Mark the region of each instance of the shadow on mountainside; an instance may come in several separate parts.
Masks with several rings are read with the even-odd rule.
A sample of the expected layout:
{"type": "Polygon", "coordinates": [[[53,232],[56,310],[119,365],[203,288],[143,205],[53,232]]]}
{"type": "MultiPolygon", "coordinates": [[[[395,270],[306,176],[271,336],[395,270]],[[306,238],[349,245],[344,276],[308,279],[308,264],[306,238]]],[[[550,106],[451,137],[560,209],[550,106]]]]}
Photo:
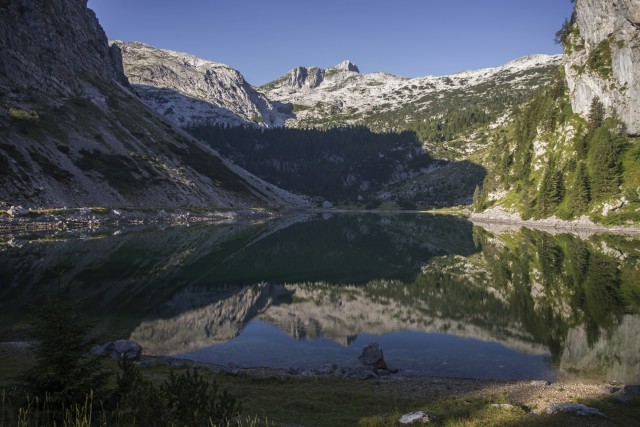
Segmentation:
{"type": "Polygon", "coordinates": [[[481,187],[487,173],[483,167],[468,161],[451,161],[434,159],[424,148],[414,131],[398,131],[374,132],[364,126],[321,129],[286,128],[273,123],[283,124],[287,118],[296,117],[292,104],[273,102],[273,110],[262,105],[260,115],[248,110],[243,113],[187,96],[174,90],[143,85],[135,85],[141,99],[160,114],[217,150],[220,154],[257,176],[288,191],[328,200],[332,203],[373,207],[385,202],[393,202],[405,209],[447,207],[471,204],[475,186],[481,187]]]}
{"type": "Polygon", "coordinates": [[[186,127],[187,131],[242,167],[265,180],[290,191],[324,199],[340,204],[358,204],[372,208],[386,201],[397,203],[400,207],[408,209],[457,206],[471,203],[474,189],[482,184],[487,172],[483,167],[468,161],[448,161],[435,159],[424,149],[413,131],[376,133],[363,126],[321,130],[311,129],[237,127],[231,128],[208,124],[197,124],[186,127]]]}

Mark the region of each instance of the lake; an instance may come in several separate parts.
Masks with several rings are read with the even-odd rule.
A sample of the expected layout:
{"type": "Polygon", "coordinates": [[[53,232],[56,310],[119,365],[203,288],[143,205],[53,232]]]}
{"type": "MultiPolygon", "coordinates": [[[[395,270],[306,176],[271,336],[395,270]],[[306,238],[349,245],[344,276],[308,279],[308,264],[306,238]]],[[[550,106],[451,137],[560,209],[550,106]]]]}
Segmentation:
{"type": "Polygon", "coordinates": [[[23,339],[30,310],[59,279],[71,285],[83,311],[105,338],[130,338],[140,343],[147,354],[176,356],[224,365],[317,368],[325,364],[353,365],[365,343],[380,342],[389,365],[409,373],[452,376],[548,380],[574,378],[637,383],[640,379],[640,239],[634,236],[607,234],[584,236],[527,229],[485,229],[459,217],[421,214],[387,215],[301,213],[269,221],[210,226],[152,226],[0,236],[0,341],[23,339]]]}

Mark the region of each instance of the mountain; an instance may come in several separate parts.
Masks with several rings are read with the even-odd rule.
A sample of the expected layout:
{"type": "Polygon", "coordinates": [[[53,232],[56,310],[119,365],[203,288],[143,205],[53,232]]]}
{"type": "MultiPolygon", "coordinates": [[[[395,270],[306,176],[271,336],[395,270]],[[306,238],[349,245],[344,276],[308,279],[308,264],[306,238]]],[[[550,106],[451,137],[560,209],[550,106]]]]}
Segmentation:
{"type": "Polygon", "coordinates": [[[408,123],[417,123],[446,114],[449,110],[475,106],[491,109],[495,116],[505,111],[506,107],[529,96],[550,81],[561,60],[561,56],[534,55],[516,60],[500,67],[458,73],[446,76],[430,76],[414,78],[406,78],[381,72],[365,74],[359,73],[358,67],[348,61],[327,69],[297,67],[282,77],[259,88],[270,99],[293,105],[293,115],[287,122],[287,126],[298,127],[329,127],[339,125],[365,125],[375,130],[391,130],[406,129],[408,123]]]}
{"type": "Polygon", "coordinates": [[[240,72],[224,64],[204,60],[189,54],[159,49],[140,43],[130,43],[115,41],[110,44],[121,49],[125,73],[136,91],[145,103],[175,124],[185,126],[196,123],[218,124],[230,126],[251,125],[270,127],[284,125],[284,120],[277,103],[272,102],[246,82],[240,72]]]}
{"type": "Polygon", "coordinates": [[[216,152],[173,126],[141,102],[133,92],[123,71],[120,48],[109,43],[94,14],[86,5],[86,1],[58,0],[43,2],[13,0],[0,2],[0,159],[0,204],[20,204],[31,208],[63,206],[164,206],[239,206],[305,204],[304,200],[268,184],[218,156],[216,152]]]}
{"type": "Polygon", "coordinates": [[[538,55],[522,58],[497,68],[463,72],[448,76],[409,79],[383,73],[361,74],[357,66],[348,59],[331,68],[298,67],[279,79],[255,90],[247,84],[239,73],[225,65],[209,62],[190,55],[157,49],[137,43],[114,42],[123,52],[125,72],[145,103],[162,115],[169,118],[237,164],[264,179],[288,190],[341,203],[375,206],[387,201],[406,206],[447,206],[470,203],[475,186],[480,185],[485,175],[482,166],[467,162],[469,147],[488,145],[474,132],[493,123],[500,123],[511,110],[536,91],[550,83],[560,64],[560,56],[538,55]],[[349,131],[335,132],[328,129],[346,126],[357,126],[349,131]],[[252,124],[248,129],[226,129],[222,127],[252,124]],[[279,129],[278,125],[300,130],[279,129]],[[274,126],[272,130],[251,131],[274,126]],[[435,162],[433,156],[446,160],[435,162]]]}

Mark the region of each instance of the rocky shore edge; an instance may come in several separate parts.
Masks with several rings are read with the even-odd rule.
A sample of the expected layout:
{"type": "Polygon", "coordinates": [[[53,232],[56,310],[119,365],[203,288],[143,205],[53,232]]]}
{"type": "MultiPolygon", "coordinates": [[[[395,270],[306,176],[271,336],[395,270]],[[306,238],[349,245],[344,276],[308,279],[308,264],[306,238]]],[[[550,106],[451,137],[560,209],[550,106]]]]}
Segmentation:
{"type": "MultiPolygon", "coordinates": [[[[432,399],[434,395],[443,398],[470,399],[487,398],[499,396],[510,403],[495,404],[491,406],[501,410],[521,409],[533,415],[563,412],[579,416],[593,416],[607,418],[607,414],[602,412],[597,408],[575,403],[576,400],[591,400],[595,401],[612,398],[624,404],[631,404],[640,398],[640,385],[627,385],[614,382],[593,382],[565,379],[555,381],[452,377],[445,377],[421,374],[399,370],[395,372],[384,370],[373,371],[366,367],[354,365],[348,366],[325,365],[315,369],[256,367],[242,367],[232,364],[225,366],[207,362],[203,362],[166,356],[143,356],[138,363],[145,367],[184,367],[205,369],[231,376],[242,376],[254,378],[274,378],[280,380],[288,379],[301,381],[325,378],[340,378],[365,381],[374,381],[382,387],[393,389],[398,396],[410,396],[416,398],[432,399]]],[[[403,415],[409,425],[417,421],[423,422],[434,418],[432,414],[419,412],[403,415]]]]}
{"type": "Polygon", "coordinates": [[[156,224],[180,225],[199,224],[219,224],[232,223],[245,220],[251,221],[268,219],[277,215],[276,211],[263,209],[248,209],[242,208],[235,210],[224,209],[190,208],[165,209],[159,208],[115,208],[93,207],[42,209],[26,209],[20,206],[12,206],[5,210],[0,209],[0,232],[39,231],[59,231],[84,229],[89,230],[99,229],[103,227],[156,224]]]}
{"type": "MultiPolygon", "coordinates": [[[[119,340],[94,347],[98,353],[108,357],[129,357],[145,370],[159,367],[204,369],[229,376],[296,381],[313,381],[321,379],[341,378],[358,381],[374,381],[380,387],[392,391],[397,396],[428,400],[454,398],[465,403],[474,399],[488,399],[503,402],[490,404],[493,409],[509,411],[517,409],[533,415],[565,413],[581,417],[588,416],[606,419],[613,415],[602,411],[597,402],[612,399],[631,407],[640,400],[640,385],[624,384],[613,382],[592,382],[573,379],[560,379],[556,381],[450,377],[427,375],[393,369],[379,363],[383,358],[381,349],[375,345],[367,350],[365,346],[359,360],[350,366],[325,365],[315,369],[256,367],[242,367],[234,364],[222,365],[162,355],[145,355],[138,344],[129,340],[119,340]],[[591,401],[591,407],[575,401],[591,401]]],[[[435,419],[434,415],[420,411],[402,415],[400,424],[422,423],[435,419]]],[[[32,341],[0,342],[0,348],[19,354],[29,351],[32,341]]]]}
{"type": "Polygon", "coordinates": [[[472,212],[466,214],[470,221],[486,228],[485,225],[498,231],[504,230],[515,229],[522,227],[534,228],[554,232],[572,232],[580,234],[593,234],[607,232],[613,233],[636,234],[640,234],[640,227],[632,225],[608,226],[596,223],[592,221],[587,217],[583,216],[574,220],[565,220],[554,217],[531,220],[533,219],[525,220],[517,213],[498,207],[494,207],[481,212],[472,212]]]}

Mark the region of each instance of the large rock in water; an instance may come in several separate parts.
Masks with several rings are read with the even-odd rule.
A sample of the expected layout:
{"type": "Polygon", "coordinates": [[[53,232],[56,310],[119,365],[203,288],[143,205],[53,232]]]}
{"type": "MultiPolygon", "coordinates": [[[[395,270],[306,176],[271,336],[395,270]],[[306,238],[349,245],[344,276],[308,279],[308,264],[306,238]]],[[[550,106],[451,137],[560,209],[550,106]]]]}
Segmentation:
{"type": "Polygon", "coordinates": [[[377,342],[372,342],[364,346],[363,346],[361,354],[358,359],[362,365],[374,371],[379,370],[377,369],[386,370],[392,372],[397,372],[397,370],[390,369],[387,365],[384,357],[382,349],[377,342]]]}
{"type": "Polygon", "coordinates": [[[570,35],[565,46],[565,64],[566,80],[570,90],[572,107],[574,111],[585,116],[589,113],[590,106],[594,97],[599,97],[606,109],[608,116],[615,111],[626,126],[628,134],[640,134],[640,2],[636,0],[576,0],[576,22],[578,33],[570,35]]]}

